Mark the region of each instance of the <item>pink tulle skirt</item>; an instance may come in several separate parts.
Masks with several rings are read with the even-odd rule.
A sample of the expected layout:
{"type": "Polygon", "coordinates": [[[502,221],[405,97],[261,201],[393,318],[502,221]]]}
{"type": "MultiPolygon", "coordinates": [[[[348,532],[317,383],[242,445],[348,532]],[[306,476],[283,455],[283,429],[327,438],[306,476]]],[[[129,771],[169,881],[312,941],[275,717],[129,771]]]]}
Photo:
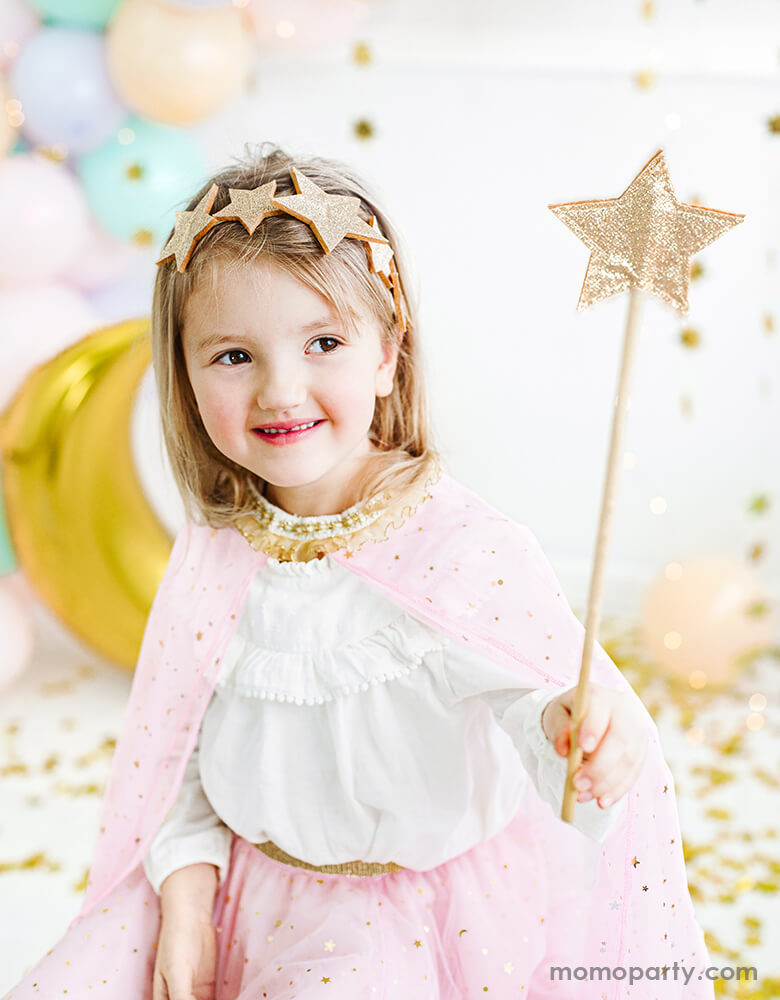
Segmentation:
{"type": "MultiPolygon", "coordinates": [[[[214,918],[218,939],[217,1000],[306,1000],[331,996],[344,1000],[451,1000],[488,995],[497,998],[562,999],[589,994],[587,984],[550,983],[544,914],[549,912],[544,856],[519,813],[497,836],[429,871],[403,870],[373,877],[317,873],[273,860],[242,838],[234,837],[229,875],[215,898],[214,918]]],[[[31,1000],[32,996],[150,1000],[159,918],[158,899],[139,867],[99,905],[79,921],[7,996],[16,1000],[31,1000]]]]}

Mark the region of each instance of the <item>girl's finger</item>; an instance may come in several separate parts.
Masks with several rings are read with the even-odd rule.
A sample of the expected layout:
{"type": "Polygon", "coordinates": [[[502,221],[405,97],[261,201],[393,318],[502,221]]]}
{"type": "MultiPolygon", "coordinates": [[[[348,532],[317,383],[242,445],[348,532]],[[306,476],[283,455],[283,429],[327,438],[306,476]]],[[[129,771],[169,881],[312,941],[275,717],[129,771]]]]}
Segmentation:
{"type": "MultiPolygon", "coordinates": [[[[609,726],[612,713],[612,702],[611,693],[602,688],[594,689],[590,687],[588,693],[586,711],[579,729],[579,744],[586,753],[593,753],[599,745],[609,726]]],[[[567,718],[567,728],[571,729],[571,715],[573,710],[576,693],[576,686],[562,693],[556,703],[562,707],[567,718]]]]}

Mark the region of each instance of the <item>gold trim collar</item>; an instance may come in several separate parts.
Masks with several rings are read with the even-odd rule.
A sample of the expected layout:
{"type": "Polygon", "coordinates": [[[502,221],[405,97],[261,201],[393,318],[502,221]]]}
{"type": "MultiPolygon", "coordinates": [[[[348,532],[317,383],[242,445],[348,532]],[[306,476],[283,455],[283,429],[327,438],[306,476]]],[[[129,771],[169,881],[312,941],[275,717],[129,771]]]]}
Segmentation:
{"type": "Polygon", "coordinates": [[[386,540],[390,527],[399,528],[430,495],[429,488],[441,477],[442,469],[438,455],[433,453],[429,461],[429,475],[396,494],[383,490],[335,515],[309,516],[292,515],[272,504],[249,483],[258,509],[236,519],[235,525],[253,548],[281,561],[308,561],[315,558],[321,559],[328,553],[344,549],[347,558],[369,540],[378,541],[386,540]]]}

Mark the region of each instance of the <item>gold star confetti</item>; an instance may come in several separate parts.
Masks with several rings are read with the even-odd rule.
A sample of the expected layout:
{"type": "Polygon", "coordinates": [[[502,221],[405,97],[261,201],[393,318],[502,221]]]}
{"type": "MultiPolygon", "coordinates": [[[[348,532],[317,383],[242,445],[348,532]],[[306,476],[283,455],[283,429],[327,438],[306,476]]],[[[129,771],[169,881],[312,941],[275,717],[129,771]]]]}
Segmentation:
{"type": "Polygon", "coordinates": [[[775,332],[775,323],[773,314],[769,313],[765,313],[762,320],[762,324],[765,334],[769,335],[775,332]]]}
{"type": "Polygon", "coordinates": [[[748,512],[757,514],[764,513],[769,509],[770,501],[768,494],[759,494],[750,499],[748,506],[748,512]]]}
{"type": "Polygon", "coordinates": [[[705,270],[702,264],[698,261],[694,261],[691,268],[691,273],[690,275],[691,281],[695,281],[701,278],[705,274],[705,270]]]}
{"type": "Polygon", "coordinates": [[[647,20],[651,20],[655,13],[654,3],[653,0],[645,0],[642,4],[641,10],[642,16],[647,20]]]}
{"type": "Polygon", "coordinates": [[[689,205],[678,201],[674,194],[662,150],[650,159],[619,198],[556,204],[548,207],[592,250],[577,309],[581,310],[600,300],[632,288],[643,288],[655,294],[682,313],[688,313],[688,290],[692,256],[744,219],[743,215],[689,205]]]}
{"type": "Polygon", "coordinates": [[[634,77],[634,81],[640,90],[647,90],[655,83],[656,77],[654,71],[648,69],[644,69],[637,72],[634,77]]]}
{"type": "Polygon", "coordinates": [[[776,115],[768,120],[768,128],[770,133],[780,134],[780,115],[776,115]]]}
{"type": "Polygon", "coordinates": [[[764,542],[756,542],[751,547],[749,551],[748,557],[751,561],[756,562],[763,558],[766,552],[766,548],[764,542]]]}
{"type": "Polygon", "coordinates": [[[681,411],[684,415],[688,416],[692,415],[693,409],[693,405],[691,397],[688,395],[683,395],[680,400],[681,411]]]}
{"type": "Polygon", "coordinates": [[[269,217],[283,214],[282,209],[273,204],[272,197],[276,188],[275,180],[251,190],[241,189],[229,189],[230,199],[229,204],[219,211],[213,214],[213,218],[223,221],[228,220],[241,221],[250,236],[262,221],[269,217]]]}
{"type": "Polygon", "coordinates": [[[636,857],[635,855],[632,859],[631,863],[634,868],[636,868],[639,863],[640,865],[640,863],[636,857]]]}
{"type": "Polygon", "coordinates": [[[700,346],[700,335],[697,330],[690,328],[684,328],[680,334],[680,340],[683,345],[688,348],[695,348],[700,346]]]}
{"type": "MultiPolygon", "coordinates": [[[[375,231],[358,213],[359,201],[358,197],[329,194],[294,168],[290,168],[297,194],[273,199],[273,204],[309,225],[324,251],[328,253],[345,237],[358,238],[371,241],[379,240],[375,231]]],[[[379,242],[388,242],[382,238],[379,242]]]]}
{"type": "Polygon", "coordinates": [[[324,943],[324,946],[327,951],[332,952],[335,946],[335,942],[331,939],[330,939],[324,943]]]}
{"type": "Polygon", "coordinates": [[[370,47],[366,42],[359,42],[354,45],[352,53],[352,57],[353,61],[356,65],[363,66],[369,65],[372,61],[373,57],[370,47]]]}
{"type": "Polygon", "coordinates": [[[174,231],[156,263],[160,265],[172,257],[176,259],[177,269],[180,273],[184,271],[198,240],[208,232],[217,222],[216,218],[210,215],[209,212],[218,191],[218,185],[212,184],[209,190],[203,197],[193,211],[177,211],[174,231]]]}
{"type": "Polygon", "coordinates": [[[132,241],[137,245],[143,247],[151,246],[154,240],[154,235],[150,230],[142,228],[136,231],[135,232],[132,237],[132,241]]]}
{"type": "Polygon", "coordinates": [[[375,133],[375,126],[367,119],[358,119],[353,125],[353,133],[357,139],[366,140],[373,138],[375,133]]]}

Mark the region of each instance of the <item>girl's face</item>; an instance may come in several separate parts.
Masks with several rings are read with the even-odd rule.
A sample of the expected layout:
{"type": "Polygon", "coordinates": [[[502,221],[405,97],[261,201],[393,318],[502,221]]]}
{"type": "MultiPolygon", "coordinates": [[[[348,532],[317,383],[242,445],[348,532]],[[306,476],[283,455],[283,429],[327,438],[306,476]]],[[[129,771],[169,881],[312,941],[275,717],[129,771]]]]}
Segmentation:
{"type": "Polygon", "coordinates": [[[382,348],[378,321],[367,316],[360,321],[360,337],[345,331],[329,301],[298,279],[264,260],[243,267],[218,270],[215,293],[208,279],[198,285],[185,304],[181,338],[188,374],[205,429],[219,452],[267,482],[266,498],[290,513],[306,516],[338,513],[355,502],[351,487],[374,448],[368,437],[376,398],[392,392],[398,347],[382,348]],[[312,428],[288,434],[263,432],[259,428],[314,423],[312,428]]]}

